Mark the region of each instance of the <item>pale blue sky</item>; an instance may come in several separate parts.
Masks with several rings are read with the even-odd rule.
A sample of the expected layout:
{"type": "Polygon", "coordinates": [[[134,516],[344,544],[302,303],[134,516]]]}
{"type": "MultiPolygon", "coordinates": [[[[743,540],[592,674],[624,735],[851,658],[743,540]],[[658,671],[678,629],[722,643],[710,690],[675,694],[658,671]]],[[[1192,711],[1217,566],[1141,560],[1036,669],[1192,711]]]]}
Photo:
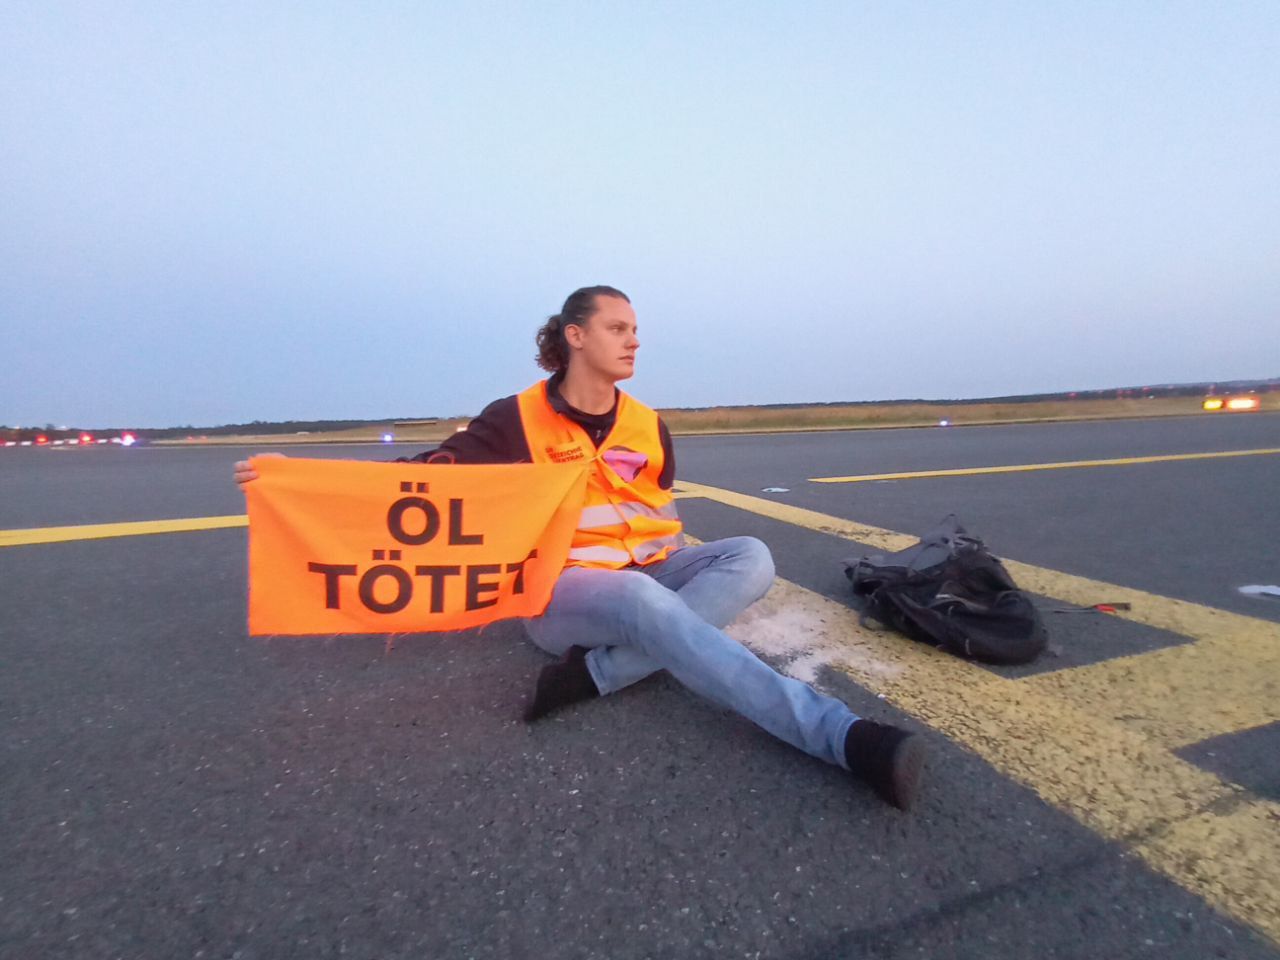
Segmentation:
{"type": "Polygon", "coordinates": [[[463,414],[535,380],[533,331],[575,286],[609,282],[633,296],[643,344],[632,392],[654,406],[976,396],[1175,381],[1280,376],[1280,3],[351,3],[32,3],[0,2],[0,423],[162,426],[262,420],[463,414]]]}

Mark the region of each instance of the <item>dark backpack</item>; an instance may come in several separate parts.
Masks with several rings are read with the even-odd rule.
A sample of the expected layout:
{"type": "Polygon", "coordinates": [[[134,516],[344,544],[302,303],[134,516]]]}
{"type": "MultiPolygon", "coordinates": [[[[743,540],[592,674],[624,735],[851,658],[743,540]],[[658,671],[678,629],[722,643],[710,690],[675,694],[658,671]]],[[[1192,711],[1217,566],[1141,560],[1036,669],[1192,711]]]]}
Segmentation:
{"type": "Polygon", "coordinates": [[[1047,634],[1041,618],[1027,595],[1018,589],[999,560],[989,553],[981,540],[967,534],[954,515],[950,515],[912,546],[888,556],[874,555],[843,563],[855,595],[862,599],[863,620],[871,617],[913,639],[940,647],[956,655],[997,664],[1022,664],[1034,660],[1047,646],[1047,634]]]}

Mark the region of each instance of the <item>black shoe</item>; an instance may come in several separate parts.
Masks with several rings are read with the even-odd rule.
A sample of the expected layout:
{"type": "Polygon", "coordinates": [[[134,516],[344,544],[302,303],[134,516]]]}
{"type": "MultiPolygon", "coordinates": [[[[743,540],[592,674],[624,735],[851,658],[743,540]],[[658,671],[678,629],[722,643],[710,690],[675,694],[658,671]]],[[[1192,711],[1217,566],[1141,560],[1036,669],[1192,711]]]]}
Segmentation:
{"type": "Polygon", "coordinates": [[[907,810],[912,806],[919,787],[925,754],[924,743],[920,737],[900,728],[861,719],[854,722],[847,733],[844,745],[846,760],[850,770],[867,782],[883,800],[900,809],[907,810]]]}
{"type": "Polygon", "coordinates": [[[585,663],[587,648],[575,645],[571,647],[562,660],[543,668],[537,679],[534,696],[523,715],[525,722],[532,722],[560,707],[599,696],[599,691],[585,663]]]}

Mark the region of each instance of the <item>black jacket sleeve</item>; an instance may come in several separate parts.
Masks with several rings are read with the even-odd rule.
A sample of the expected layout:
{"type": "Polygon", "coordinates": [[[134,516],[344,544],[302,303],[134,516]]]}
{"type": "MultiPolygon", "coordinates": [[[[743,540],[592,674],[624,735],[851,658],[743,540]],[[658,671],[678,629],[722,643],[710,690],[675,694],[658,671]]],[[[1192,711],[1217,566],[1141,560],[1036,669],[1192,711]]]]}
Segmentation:
{"type": "Polygon", "coordinates": [[[401,458],[401,462],[419,462],[477,464],[497,464],[531,462],[531,456],[520,419],[517,398],[513,395],[491,403],[461,431],[444,440],[436,449],[423,452],[409,458],[401,458]]]}
{"type": "Polygon", "coordinates": [[[659,418],[659,428],[660,438],[664,454],[664,465],[659,480],[660,487],[665,490],[669,490],[673,486],[676,468],[674,451],[671,436],[665,422],[659,418]]]}

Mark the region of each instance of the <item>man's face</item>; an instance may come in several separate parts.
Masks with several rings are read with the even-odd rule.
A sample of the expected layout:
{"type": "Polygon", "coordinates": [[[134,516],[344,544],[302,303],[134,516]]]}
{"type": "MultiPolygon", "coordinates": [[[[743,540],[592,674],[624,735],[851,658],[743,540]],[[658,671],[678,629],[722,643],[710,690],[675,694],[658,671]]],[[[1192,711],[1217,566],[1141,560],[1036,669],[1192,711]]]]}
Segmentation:
{"type": "Polygon", "coordinates": [[[630,378],[634,374],[635,358],[640,344],[637,338],[637,325],[635,313],[628,301],[615,297],[597,295],[595,312],[584,326],[570,325],[565,329],[565,336],[577,361],[614,382],[630,378]]]}

